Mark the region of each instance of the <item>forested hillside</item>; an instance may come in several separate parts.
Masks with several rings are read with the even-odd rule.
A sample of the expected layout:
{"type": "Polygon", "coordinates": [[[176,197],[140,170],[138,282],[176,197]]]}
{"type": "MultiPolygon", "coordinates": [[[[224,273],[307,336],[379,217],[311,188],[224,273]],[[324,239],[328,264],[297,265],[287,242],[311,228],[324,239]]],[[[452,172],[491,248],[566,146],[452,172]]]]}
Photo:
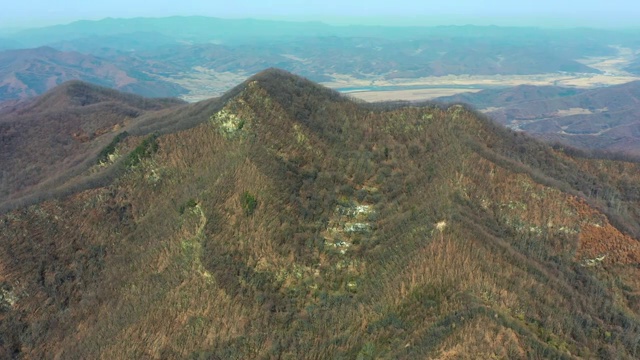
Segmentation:
{"type": "Polygon", "coordinates": [[[160,118],[173,127],[153,126],[142,117],[110,135],[129,130],[126,141],[116,142],[101,165],[88,164],[84,171],[98,174],[114,168],[113,181],[4,212],[0,221],[0,355],[15,358],[371,359],[460,358],[638,358],[640,331],[640,273],[640,195],[638,163],[588,158],[576,152],[560,150],[504,128],[462,105],[358,104],[333,91],[280,70],[267,70],[248,80],[219,100],[164,110],[160,118]]]}

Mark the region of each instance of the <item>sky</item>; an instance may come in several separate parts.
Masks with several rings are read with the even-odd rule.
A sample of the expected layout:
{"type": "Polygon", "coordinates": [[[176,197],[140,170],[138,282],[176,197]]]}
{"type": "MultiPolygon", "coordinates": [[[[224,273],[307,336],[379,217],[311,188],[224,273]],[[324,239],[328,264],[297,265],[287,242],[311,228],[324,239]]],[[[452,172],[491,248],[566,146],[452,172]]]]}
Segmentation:
{"type": "Polygon", "coordinates": [[[583,0],[435,0],[321,0],[224,0],[36,0],[0,0],[0,28],[23,28],[65,23],[77,20],[96,20],[108,17],[124,18],[137,17],[159,17],[177,15],[200,15],[227,18],[250,18],[296,20],[318,20],[335,24],[425,25],[514,25],[564,27],[578,26],[601,27],[640,27],[640,2],[628,0],[609,0],[605,1],[583,0]]]}

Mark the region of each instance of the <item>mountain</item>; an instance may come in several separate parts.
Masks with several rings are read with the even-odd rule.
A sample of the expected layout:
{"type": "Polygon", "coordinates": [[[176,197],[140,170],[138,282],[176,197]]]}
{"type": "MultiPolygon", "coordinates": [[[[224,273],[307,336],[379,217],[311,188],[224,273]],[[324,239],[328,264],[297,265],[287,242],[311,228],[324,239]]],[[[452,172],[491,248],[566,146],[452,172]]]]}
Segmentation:
{"type": "Polygon", "coordinates": [[[83,38],[73,39],[66,38],[60,41],[48,43],[49,46],[62,51],[74,51],[91,54],[99,56],[103,53],[104,49],[108,49],[111,51],[118,51],[130,54],[136,51],[139,51],[169,46],[175,46],[181,44],[173,38],[167,35],[154,32],[134,32],[122,34],[106,35],[101,36],[97,35],[93,35],[87,36],[85,33],[83,38]]]}
{"type": "Polygon", "coordinates": [[[204,43],[213,41],[224,42],[235,42],[240,40],[282,37],[294,37],[302,34],[310,36],[322,34],[327,35],[335,31],[331,26],[316,22],[305,22],[277,21],[250,19],[226,19],[198,16],[183,17],[179,16],[159,18],[140,18],[120,19],[108,18],[96,21],[78,21],[67,24],[24,30],[15,34],[13,38],[27,46],[34,47],[46,45],[55,42],[65,42],[88,37],[107,37],[137,34],[156,34],[160,36],[173,39],[176,43],[181,42],[204,43]]]}
{"type": "Polygon", "coordinates": [[[510,40],[512,46],[518,42],[546,41],[548,46],[557,47],[560,53],[569,53],[578,49],[602,51],[601,45],[615,38],[618,45],[625,46],[637,46],[637,30],[609,30],[582,28],[570,29],[543,29],[531,27],[466,26],[391,26],[359,25],[339,26],[313,21],[284,21],[253,19],[228,19],[200,16],[175,16],[159,18],[107,18],[100,20],[85,20],[64,24],[24,30],[12,33],[12,38],[28,47],[36,47],[58,42],[72,41],[88,37],[105,37],[135,34],[155,34],[183,43],[201,44],[214,42],[228,45],[240,42],[245,44],[254,40],[293,39],[303,37],[362,37],[401,40],[414,40],[422,38],[459,39],[510,40]]]}
{"type": "Polygon", "coordinates": [[[0,37],[0,50],[16,49],[22,47],[22,46],[19,42],[2,37],[0,37]]]}
{"type": "Polygon", "coordinates": [[[309,77],[316,81],[331,81],[337,73],[360,78],[370,78],[375,75],[382,79],[415,78],[430,76],[461,75],[467,74],[480,75],[524,75],[552,73],[562,71],[581,73],[600,73],[600,71],[582,64],[558,52],[553,48],[541,49],[535,45],[512,46],[501,43],[490,45],[488,40],[448,38],[433,38],[405,41],[365,37],[342,37],[330,36],[271,41],[235,45],[201,44],[162,47],[136,54],[142,58],[167,63],[186,72],[198,66],[219,73],[244,73],[253,74],[266,67],[280,67],[309,77]]]}
{"type": "Polygon", "coordinates": [[[69,81],[39,97],[28,101],[8,104],[0,109],[0,161],[3,165],[0,181],[0,204],[9,199],[33,192],[39,187],[58,182],[79,167],[86,165],[87,158],[93,156],[110,141],[113,134],[145,114],[180,105],[184,102],[174,99],[148,99],[131,94],[127,94],[77,81],[69,81]]]}
{"type": "Polygon", "coordinates": [[[112,62],[90,55],[86,55],[75,52],[62,52],[49,47],[23,50],[9,50],[0,52],[0,100],[21,99],[41,94],[67,80],[79,80],[91,82],[95,84],[155,97],[176,96],[186,91],[178,85],[153,77],[154,64],[148,63],[144,64],[145,71],[136,70],[141,65],[132,59],[124,57],[116,58],[117,62],[112,62]]]}
{"type": "Polygon", "coordinates": [[[464,94],[436,99],[445,102],[462,102],[474,105],[499,122],[517,130],[521,130],[548,140],[559,141],[576,147],[616,152],[624,152],[636,155],[640,154],[640,120],[640,80],[625,84],[586,90],[568,88],[525,86],[496,90],[486,90],[471,94],[464,94]]]}
{"type": "Polygon", "coordinates": [[[624,66],[624,70],[632,74],[636,75],[640,75],[640,57],[636,55],[636,58],[629,63],[625,68],[624,66]]]}
{"type": "Polygon", "coordinates": [[[503,107],[531,102],[542,101],[570,96],[579,94],[585,90],[580,89],[559,87],[555,86],[543,86],[522,85],[518,86],[484,90],[474,93],[466,93],[458,94],[453,96],[441,97],[435,100],[444,102],[453,103],[457,102],[471,105],[479,109],[483,109],[503,107]]]}
{"type": "Polygon", "coordinates": [[[166,109],[121,127],[132,135],[108,148],[104,165],[85,168],[97,176],[114,168],[114,175],[106,181],[5,211],[0,220],[0,352],[6,358],[207,358],[211,359],[296,358],[412,359],[417,358],[636,358],[639,333],[640,194],[637,163],[589,158],[550,146],[502,127],[463,106],[355,103],[333,91],[281,70],[267,70],[256,75],[218,99],[166,109]]]}
{"type": "Polygon", "coordinates": [[[234,85],[267,67],[277,67],[299,74],[337,89],[367,90],[376,87],[406,89],[435,86],[470,86],[483,89],[498,84],[518,84],[534,81],[539,83],[614,84],[636,78],[623,69],[624,64],[633,64],[639,44],[637,30],[555,29],[485,26],[334,26],[317,22],[270,21],[251,19],[223,19],[195,16],[187,17],[113,19],[86,21],[8,33],[0,41],[0,48],[13,48],[0,54],[10,65],[0,72],[0,101],[36,95],[66,80],[77,79],[146,96],[179,96],[192,101],[223,93],[234,85]]]}
{"type": "Polygon", "coordinates": [[[223,93],[237,82],[268,67],[282,68],[320,82],[331,82],[337,79],[349,79],[356,83],[364,80],[365,84],[433,76],[474,74],[490,76],[498,74],[521,75],[558,72],[563,69],[584,73],[597,73],[598,71],[558,53],[555,49],[541,50],[530,44],[517,47],[510,46],[478,44],[480,40],[442,39],[424,39],[420,41],[403,41],[364,37],[316,37],[254,41],[249,44],[238,43],[229,45],[172,43],[167,37],[151,33],[135,33],[108,37],[94,37],[51,44],[57,51],[50,47],[34,50],[16,50],[36,54],[20,62],[15,50],[5,55],[17,63],[7,68],[4,74],[8,86],[0,99],[41,93],[48,83],[55,84],[67,79],[81,79],[105,86],[149,96],[172,96],[185,95],[190,91],[206,95],[223,93]],[[83,69],[78,69],[75,64],[81,62],[83,69]],[[474,56],[467,56],[464,52],[474,52],[474,56]],[[81,56],[79,52],[93,54],[81,56]]]}

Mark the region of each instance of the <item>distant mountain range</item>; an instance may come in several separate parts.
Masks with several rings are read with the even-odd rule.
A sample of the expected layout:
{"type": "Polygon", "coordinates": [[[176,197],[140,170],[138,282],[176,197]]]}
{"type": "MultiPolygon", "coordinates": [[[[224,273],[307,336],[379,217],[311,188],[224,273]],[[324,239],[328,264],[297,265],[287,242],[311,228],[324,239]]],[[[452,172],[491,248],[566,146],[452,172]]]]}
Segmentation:
{"type": "Polygon", "coordinates": [[[22,31],[7,35],[0,42],[0,50],[39,49],[28,52],[34,56],[25,60],[25,52],[4,52],[5,59],[23,59],[18,63],[0,69],[0,81],[4,81],[4,89],[0,95],[0,101],[15,97],[40,94],[54,84],[70,79],[84,80],[107,86],[148,96],[186,95],[207,86],[219,94],[235,83],[267,67],[279,67],[321,82],[341,81],[364,82],[408,80],[431,76],[464,75],[500,76],[550,74],[601,74],[602,70],[585,64],[584,59],[615,55],[619,51],[611,46],[637,48],[638,33],[628,31],[578,29],[564,30],[467,26],[415,27],[334,26],[316,22],[296,22],[252,20],[234,20],[200,17],[172,17],[165,18],[107,19],[96,21],[80,21],[69,24],[22,31]],[[78,66],[57,60],[61,55],[52,53],[52,49],[63,52],[65,57],[91,57],[78,66]]]}
{"type": "Polygon", "coordinates": [[[480,75],[510,74],[515,75],[550,73],[559,71],[589,73],[601,72],[556,53],[551,49],[529,49],[525,46],[506,48],[499,44],[490,46],[488,41],[474,40],[465,45],[458,44],[459,39],[451,39],[404,41],[364,38],[321,37],[301,40],[250,45],[228,46],[207,44],[165,48],[139,54],[143,58],[149,58],[159,62],[165,62],[186,70],[197,66],[220,72],[245,72],[252,74],[266,67],[277,66],[311,78],[317,81],[330,81],[333,74],[343,74],[359,78],[376,73],[387,79],[469,74],[480,75]]]}
{"type": "Polygon", "coordinates": [[[548,140],[560,141],[580,148],[631,153],[640,156],[640,81],[635,81],[625,84],[588,90],[554,87],[521,86],[497,90],[488,90],[435,99],[446,102],[459,102],[471,104],[499,122],[517,130],[525,131],[548,140]]]}
{"type": "Polygon", "coordinates": [[[626,69],[625,70],[631,73],[636,75],[640,75],[640,59],[637,59],[624,68],[626,69]]]}
{"type": "Polygon", "coordinates": [[[489,39],[516,40],[528,43],[541,40],[549,42],[549,46],[558,46],[565,42],[564,52],[575,50],[577,42],[594,50],[613,37],[620,41],[618,45],[638,44],[635,31],[625,31],[590,29],[586,28],[553,30],[530,27],[464,26],[431,26],[427,23],[422,26],[370,26],[366,25],[334,26],[319,22],[304,22],[249,19],[227,19],[198,16],[175,16],[160,18],[140,18],[118,19],[110,18],[94,21],[78,21],[63,25],[50,26],[25,30],[12,33],[11,38],[25,47],[36,47],[56,43],[75,41],[82,38],[119,37],[129,36],[133,34],[149,34],[167,39],[172,39],[176,42],[198,44],[215,42],[229,45],[279,39],[289,40],[299,38],[328,37],[362,37],[395,40],[438,39],[454,38],[461,39],[489,39]]]}
{"type": "Polygon", "coordinates": [[[0,53],[0,100],[21,99],[41,94],[54,87],[68,80],[80,80],[124,91],[134,92],[142,95],[159,97],[176,96],[185,93],[185,89],[176,84],[165,81],[153,76],[153,72],[162,71],[166,66],[152,62],[144,62],[120,55],[113,56],[108,60],[91,55],[87,55],[72,51],[59,51],[49,47],[21,50],[7,50],[0,53]]]}

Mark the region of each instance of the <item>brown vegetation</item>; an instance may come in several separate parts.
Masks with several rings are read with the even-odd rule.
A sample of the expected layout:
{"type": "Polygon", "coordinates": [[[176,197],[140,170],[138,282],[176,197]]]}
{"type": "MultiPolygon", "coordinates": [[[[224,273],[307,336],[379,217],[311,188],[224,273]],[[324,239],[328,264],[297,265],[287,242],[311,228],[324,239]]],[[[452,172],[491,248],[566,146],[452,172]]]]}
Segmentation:
{"type": "MultiPolygon", "coordinates": [[[[500,127],[462,106],[444,107],[354,103],[336,93],[284,72],[271,70],[254,77],[226,97],[219,108],[209,103],[176,109],[173,117],[209,118],[196,126],[153,136],[157,151],[138,151],[142,156],[106,185],[10,211],[0,217],[0,237],[6,249],[0,253],[0,353],[7,358],[211,358],[215,359],[436,358],[637,358],[640,329],[636,245],[640,227],[636,213],[640,207],[634,186],[637,163],[576,157],[500,127]],[[607,254],[606,260],[587,267],[584,260],[607,254]]],[[[143,144],[138,123],[133,136],[114,146],[124,151],[143,144]]]]}
{"type": "Polygon", "coordinates": [[[75,81],[66,83],[42,96],[13,106],[0,115],[0,161],[2,168],[0,175],[0,203],[39,191],[50,190],[55,184],[60,182],[57,178],[83,169],[95,159],[96,153],[124,128],[134,126],[142,115],[177,106],[183,103],[175,99],[148,99],[75,81]]]}

